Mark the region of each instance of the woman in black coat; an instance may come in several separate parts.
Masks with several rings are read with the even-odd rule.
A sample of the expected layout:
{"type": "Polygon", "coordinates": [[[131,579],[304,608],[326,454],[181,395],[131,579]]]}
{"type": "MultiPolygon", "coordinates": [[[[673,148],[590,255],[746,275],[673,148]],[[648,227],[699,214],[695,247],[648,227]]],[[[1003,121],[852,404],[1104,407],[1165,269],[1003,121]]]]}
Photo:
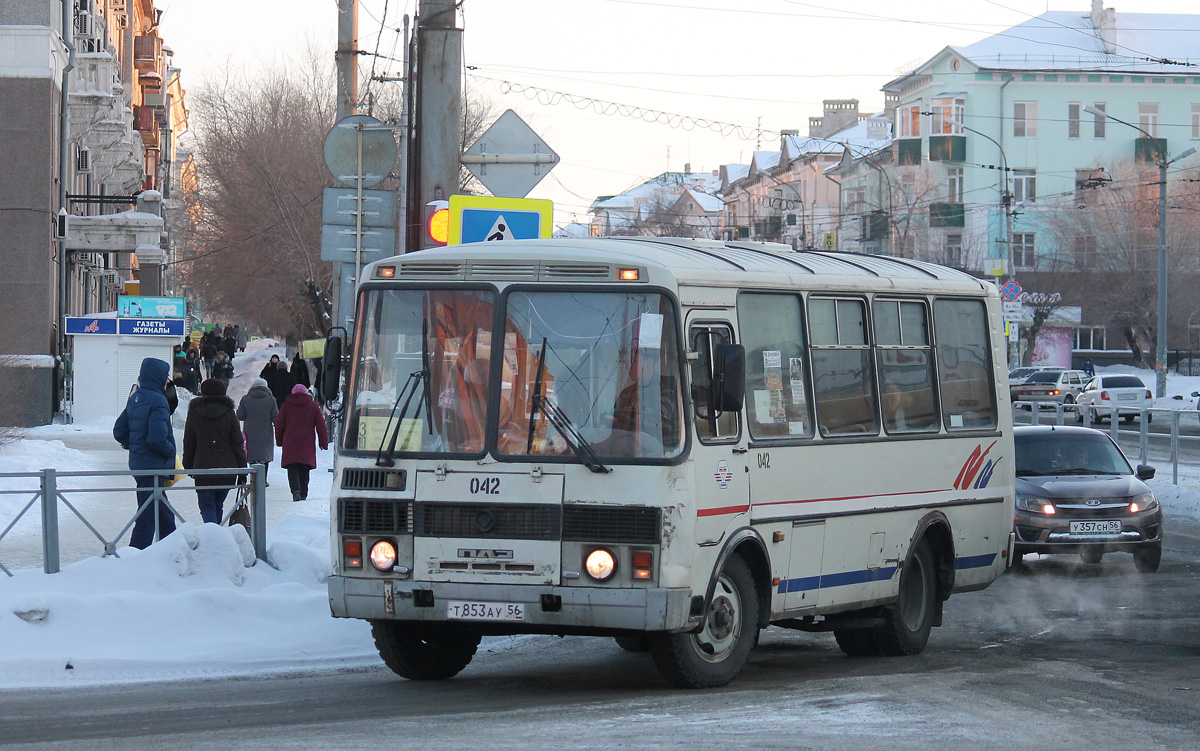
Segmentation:
{"type": "MultiPolygon", "coordinates": [[[[247,463],[243,437],[235,412],[232,400],[227,397],[225,383],[215,379],[207,379],[200,386],[201,395],[190,402],[184,431],[183,464],[186,469],[207,469],[245,467],[247,463]]],[[[228,475],[194,475],[201,517],[205,523],[221,523],[222,510],[229,488],[214,487],[233,485],[240,476],[228,475]]]]}
{"type": "Polygon", "coordinates": [[[301,356],[298,351],[294,357],[291,364],[290,373],[294,384],[299,384],[309,388],[311,385],[308,366],[306,362],[301,356]]]}
{"type": "Polygon", "coordinates": [[[264,379],[276,401],[279,408],[290,394],[294,382],[287,369],[287,363],[280,360],[279,355],[272,355],[269,362],[260,373],[260,377],[264,379]]]}

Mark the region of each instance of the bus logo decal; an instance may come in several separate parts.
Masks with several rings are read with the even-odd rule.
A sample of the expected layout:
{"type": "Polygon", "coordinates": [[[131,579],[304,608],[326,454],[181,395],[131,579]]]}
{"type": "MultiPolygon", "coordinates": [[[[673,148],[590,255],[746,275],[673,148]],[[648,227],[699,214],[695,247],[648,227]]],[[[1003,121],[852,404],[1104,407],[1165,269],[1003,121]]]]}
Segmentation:
{"type": "Polygon", "coordinates": [[[964,490],[971,487],[978,474],[978,480],[973,487],[978,488],[986,487],[996,466],[996,460],[990,460],[985,464],[984,459],[997,442],[993,441],[985,450],[980,443],[976,446],[960,470],[953,487],[958,490],[964,490]]]}
{"type": "Polygon", "coordinates": [[[726,460],[719,460],[717,469],[714,476],[720,489],[724,489],[728,488],[733,478],[733,473],[728,467],[726,460]]]}

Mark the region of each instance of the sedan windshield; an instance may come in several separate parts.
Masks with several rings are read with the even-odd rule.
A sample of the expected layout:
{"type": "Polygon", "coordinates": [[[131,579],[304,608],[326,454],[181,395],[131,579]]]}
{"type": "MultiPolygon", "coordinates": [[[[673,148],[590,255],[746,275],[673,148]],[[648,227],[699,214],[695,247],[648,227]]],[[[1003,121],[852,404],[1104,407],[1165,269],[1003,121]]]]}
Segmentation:
{"type": "Polygon", "coordinates": [[[1053,432],[1044,434],[1026,435],[1016,434],[1016,476],[1036,476],[1082,474],[1106,474],[1125,475],[1132,474],[1132,469],[1122,453],[1106,435],[1078,433],[1053,432]]]}
{"type": "Polygon", "coordinates": [[[1062,371],[1042,371],[1031,374],[1026,380],[1025,383],[1055,383],[1058,381],[1062,371]]]}

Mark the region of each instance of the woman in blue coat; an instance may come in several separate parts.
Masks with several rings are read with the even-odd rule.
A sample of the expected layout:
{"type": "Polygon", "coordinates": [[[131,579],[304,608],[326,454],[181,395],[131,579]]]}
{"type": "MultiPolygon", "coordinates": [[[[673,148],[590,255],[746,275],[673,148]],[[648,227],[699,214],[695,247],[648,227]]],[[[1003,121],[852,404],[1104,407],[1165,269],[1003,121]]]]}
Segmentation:
{"type": "MultiPolygon", "coordinates": [[[[141,365],[137,387],[130,396],[113,429],[114,438],[129,452],[128,465],[130,469],[174,469],[176,465],[176,446],[171,425],[170,410],[165,392],[171,369],[167,362],[153,358],[145,358],[141,365]]],[[[148,548],[154,540],[155,507],[157,511],[159,540],[175,531],[174,513],[166,503],[165,491],[160,491],[162,502],[155,501],[137,516],[130,542],[131,546],[140,549],[148,548]]],[[[155,485],[162,485],[165,475],[136,475],[138,509],[152,496],[155,485]]]]}

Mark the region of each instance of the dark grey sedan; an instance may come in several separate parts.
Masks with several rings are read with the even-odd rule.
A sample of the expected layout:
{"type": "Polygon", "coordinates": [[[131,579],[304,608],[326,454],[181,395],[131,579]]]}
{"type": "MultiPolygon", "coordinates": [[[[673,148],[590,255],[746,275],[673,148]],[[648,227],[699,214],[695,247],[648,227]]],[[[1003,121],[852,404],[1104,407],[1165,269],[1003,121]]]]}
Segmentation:
{"type": "Polygon", "coordinates": [[[1106,552],[1131,552],[1138,570],[1147,573],[1157,571],[1162,555],[1162,508],[1146,482],[1155,475],[1154,467],[1139,465],[1135,473],[1125,456],[1106,433],[1082,427],[1041,425],[1015,427],[1016,473],[1015,548],[1012,566],[1020,567],[1024,553],[1054,554],[1059,553],[1078,554],[1085,563],[1099,563],[1106,552]]]}

